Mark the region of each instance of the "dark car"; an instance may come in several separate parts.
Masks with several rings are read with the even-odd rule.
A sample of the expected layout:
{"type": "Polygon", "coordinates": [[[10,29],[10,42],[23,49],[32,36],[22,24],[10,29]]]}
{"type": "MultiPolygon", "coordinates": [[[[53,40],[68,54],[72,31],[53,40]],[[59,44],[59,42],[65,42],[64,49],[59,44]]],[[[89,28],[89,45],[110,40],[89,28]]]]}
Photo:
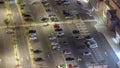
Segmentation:
{"type": "Polygon", "coordinates": [[[29,30],[29,33],[36,33],[36,30],[29,30]]]}
{"type": "Polygon", "coordinates": [[[34,58],[34,59],[36,62],[43,61],[43,59],[41,58],[34,58]]]}
{"type": "Polygon", "coordinates": [[[49,9],[46,9],[47,12],[51,12],[53,10],[49,9]]]}
{"type": "Polygon", "coordinates": [[[89,35],[84,38],[88,39],[93,39],[93,37],[89,35]]]}
{"type": "Polygon", "coordinates": [[[75,59],[71,57],[67,57],[66,60],[67,61],[71,61],[75,59]]]}
{"type": "Polygon", "coordinates": [[[63,29],[61,28],[56,28],[55,31],[63,31],[63,29]]]}
{"type": "Polygon", "coordinates": [[[62,1],[56,1],[56,4],[61,5],[62,3],[62,1]]]}
{"type": "Polygon", "coordinates": [[[84,39],[79,36],[75,36],[75,39],[77,40],[81,40],[84,39]]]}
{"type": "Polygon", "coordinates": [[[72,15],[68,12],[64,10],[63,9],[63,14],[66,16],[70,16],[72,15]]]}
{"type": "Polygon", "coordinates": [[[35,50],[32,52],[37,53],[41,53],[43,51],[39,50],[35,50]]]}
{"type": "Polygon", "coordinates": [[[83,6],[81,2],[79,1],[77,1],[77,5],[78,4],[81,6],[83,6]]]}
{"type": "Polygon", "coordinates": [[[67,41],[63,41],[63,44],[68,44],[68,42],[67,41]]]}
{"type": "Polygon", "coordinates": [[[80,34],[80,31],[78,30],[73,30],[73,34],[80,34]]]}
{"type": "Polygon", "coordinates": [[[24,17],[31,17],[31,15],[27,14],[23,14],[24,17]]]}

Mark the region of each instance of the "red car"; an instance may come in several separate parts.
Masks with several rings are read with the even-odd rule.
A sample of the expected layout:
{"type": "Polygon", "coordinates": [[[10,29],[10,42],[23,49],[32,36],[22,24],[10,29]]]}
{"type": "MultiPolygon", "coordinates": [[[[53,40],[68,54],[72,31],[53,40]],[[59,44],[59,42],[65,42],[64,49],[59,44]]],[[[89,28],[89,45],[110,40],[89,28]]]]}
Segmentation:
{"type": "Polygon", "coordinates": [[[71,64],[70,65],[69,63],[68,68],[73,68],[71,64]]]}
{"type": "Polygon", "coordinates": [[[59,24],[54,24],[54,28],[59,28],[60,27],[59,24]]]}

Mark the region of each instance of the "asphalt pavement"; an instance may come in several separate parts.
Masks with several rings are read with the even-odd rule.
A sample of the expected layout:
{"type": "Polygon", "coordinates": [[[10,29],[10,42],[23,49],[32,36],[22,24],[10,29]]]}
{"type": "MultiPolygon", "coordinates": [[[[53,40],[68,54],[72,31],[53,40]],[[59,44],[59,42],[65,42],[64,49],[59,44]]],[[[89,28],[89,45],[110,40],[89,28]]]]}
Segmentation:
{"type": "Polygon", "coordinates": [[[32,46],[33,44],[33,49],[38,49],[42,50],[42,53],[40,54],[35,54],[35,57],[40,57],[44,59],[44,61],[42,62],[36,62],[36,64],[42,64],[42,66],[37,66],[40,67],[51,68],[55,68],[59,65],[64,64],[64,58],[61,52],[62,51],[57,51],[52,49],[51,43],[49,39],[48,35],[52,33],[56,33],[55,32],[53,29],[53,25],[48,25],[50,26],[36,27],[38,26],[32,27],[29,29],[33,29],[37,31],[37,37],[38,39],[34,41],[33,40],[32,46]]]}
{"type": "Polygon", "coordinates": [[[16,61],[14,51],[14,46],[12,42],[13,37],[12,34],[8,34],[6,33],[6,29],[2,28],[0,30],[0,68],[14,68],[16,65],[16,61]],[[12,62],[11,63],[11,61],[12,61],[12,62]]]}
{"type": "Polygon", "coordinates": [[[90,32],[92,32],[91,35],[93,35],[93,36],[97,42],[99,47],[98,50],[99,48],[100,52],[104,58],[107,64],[108,64],[108,68],[118,68],[117,63],[119,60],[110,46],[108,42],[102,33],[98,32],[97,31],[94,26],[96,23],[97,22],[86,22],[86,25],[90,32]],[[87,26],[92,26],[90,27],[87,26]]]}
{"type": "MultiPolygon", "coordinates": [[[[21,17],[19,13],[17,5],[15,3],[11,3],[13,4],[10,4],[11,11],[13,18],[13,24],[14,24],[16,28],[15,29],[16,33],[17,45],[18,52],[20,59],[20,64],[22,68],[32,68],[31,65],[30,54],[29,54],[27,41],[25,31],[24,32],[25,29],[21,27],[19,27],[20,24],[21,26],[23,22],[21,17]],[[14,9],[13,10],[13,8],[14,8],[14,9]]],[[[13,0],[13,2],[14,2],[14,1],[13,0]]]]}

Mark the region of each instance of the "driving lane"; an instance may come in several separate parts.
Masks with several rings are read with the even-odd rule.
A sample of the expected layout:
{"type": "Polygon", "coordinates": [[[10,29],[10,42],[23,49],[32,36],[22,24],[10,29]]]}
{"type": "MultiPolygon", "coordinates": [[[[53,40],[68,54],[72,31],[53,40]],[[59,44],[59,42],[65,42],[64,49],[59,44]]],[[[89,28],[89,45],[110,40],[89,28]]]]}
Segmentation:
{"type": "Polygon", "coordinates": [[[29,54],[30,56],[28,49],[28,45],[26,40],[26,36],[24,30],[24,28],[22,27],[18,27],[23,24],[21,23],[23,22],[21,18],[17,7],[15,3],[11,3],[13,4],[10,4],[11,11],[13,18],[13,23],[15,24],[16,28],[16,32],[17,46],[18,52],[20,59],[20,63],[22,64],[20,64],[22,68],[32,68],[31,65],[31,60],[28,58],[30,58],[29,54]],[[13,8],[14,8],[14,9],[13,10],[13,8]]]}

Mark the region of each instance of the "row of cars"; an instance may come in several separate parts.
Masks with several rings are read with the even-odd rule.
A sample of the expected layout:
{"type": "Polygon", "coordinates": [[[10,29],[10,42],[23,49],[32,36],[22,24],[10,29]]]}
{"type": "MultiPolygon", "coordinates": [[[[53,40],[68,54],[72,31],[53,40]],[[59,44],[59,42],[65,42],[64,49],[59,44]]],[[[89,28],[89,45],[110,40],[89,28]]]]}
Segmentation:
{"type": "Polygon", "coordinates": [[[37,37],[36,30],[29,30],[29,39],[32,40],[37,40],[37,37]]]}
{"type": "MultiPolygon", "coordinates": [[[[37,37],[36,30],[29,30],[28,34],[29,32],[29,40],[35,41],[36,39],[37,41],[37,37]]],[[[41,62],[45,60],[46,59],[44,59],[41,57],[36,57],[32,59],[36,62],[41,62]]],[[[42,53],[42,50],[41,49],[33,49],[31,50],[34,54],[38,54],[42,53]]]]}
{"type": "MultiPolygon", "coordinates": [[[[89,35],[87,36],[84,37],[84,38],[86,42],[85,42],[88,48],[97,48],[98,47],[97,43],[93,37],[89,35]]],[[[76,34],[80,34],[80,31],[78,30],[73,30],[73,35],[74,33],[76,36],[74,37],[78,40],[84,39],[79,35],[76,35],[76,34]]]]}
{"type": "Polygon", "coordinates": [[[42,0],[41,2],[45,7],[46,12],[48,12],[48,17],[49,17],[51,21],[57,22],[58,20],[56,15],[54,14],[53,13],[53,9],[51,8],[49,3],[48,0],[42,0]]]}
{"type": "Polygon", "coordinates": [[[61,5],[61,4],[68,5],[70,4],[70,1],[68,0],[55,0],[56,4],[61,5]]]}
{"type": "Polygon", "coordinates": [[[57,40],[57,37],[63,37],[64,35],[64,33],[62,32],[58,32],[63,30],[61,29],[63,28],[59,28],[61,27],[57,24],[54,25],[55,30],[57,33],[56,34],[52,33],[48,36],[50,41],[51,41],[52,49],[57,50],[61,49],[60,48],[60,45],[57,40]]]}
{"type": "MultiPolygon", "coordinates": [[[[56,2],[56,4],[61,5],[62,4],[66,5],[70,5],[70,0],[55,0],[56,2]]],[[[81,2],[81,0],[77,0],[76,3],[81,6],[83,6],[81,2]]]]}
{"type": "Polygon", "coordinates": [[[78,30],[73,30],[72,33],[73,33],[76,40],[78,40],[78,41],[83,43],[82,45],[81,43],[80,49],[83,49],[85,51],[82,51],[82,55],[87,56],[87,55],[91,55],[91,53],[89,49],[94,49],[98,47],[97,43],[94,38],[90,35],[83,37],[80,35],[80,31],[78,30]],[[83,42],[83,40],[84,40],[84,41],[83,42]],[[86,45],[83,45],[84,44],[86,45]]]}
{"type": "Polygon", "coordinates": [[[72,65],[71,61],[74,62],[75,58],[71,56],[72,54],[71,48],[70,50],[68,47],[64,47],[62,46],[67,46],[71,45],[67,42],[68,41],[64,39],[65,37],[63,31],[62,33],[63,30],[60,26],[59,24],[55,24],[54,26],[54,30],[55,28],[57,38],[60,39],[61,39],[61,41],[59,40],[59,42],[62,42],[61,44],[63,45],[59,45],[63,48],[61,49],[64,55],[65,55],[65,59],[68,63],[69,61],[70,63],[58,65],[57,68],[73,68],[73,65],[72,65]],[[57,33],[61,33],[63,35],[59,36],[57,35],[57,33]]]}

